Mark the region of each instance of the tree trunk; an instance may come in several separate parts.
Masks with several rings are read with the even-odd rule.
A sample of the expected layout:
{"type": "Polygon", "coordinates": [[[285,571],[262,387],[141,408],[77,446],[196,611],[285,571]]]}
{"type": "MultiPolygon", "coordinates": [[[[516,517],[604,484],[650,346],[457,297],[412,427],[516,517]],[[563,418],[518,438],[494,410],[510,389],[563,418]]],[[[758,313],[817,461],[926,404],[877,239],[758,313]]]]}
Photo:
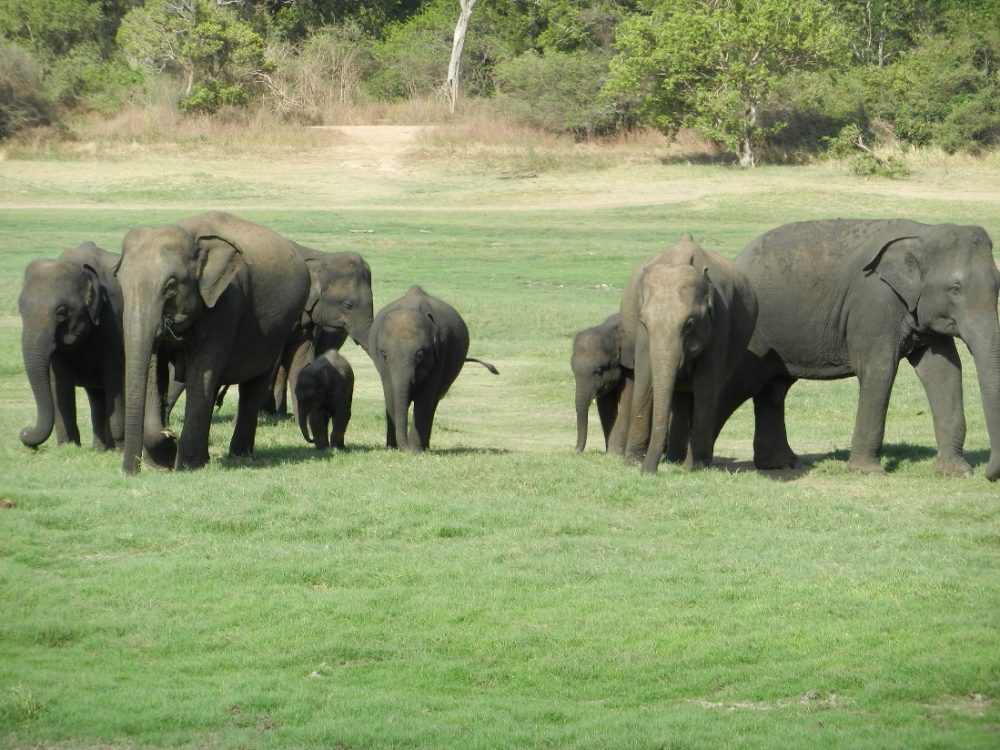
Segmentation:
{"type": "Polygon", "coordinates": [[[738,155],[741,168],[751,168],[755,167],[755,156],[753,146],[753,135],[757,121],[758,110],[756,102],[751,102],[748,107],[746,114],[746,119],[742,136],[740,142],[738,155]]]}
{"type": "Polygon", "coordinates": [[[454,113],[457,103],[459,87],[460,61],[465,41],[468,25],[472,12],[477,0],[459,0],[461,7],[461,12],[455,28],[452,51],[448,69],[445,94],[448,102],[450,112],[454,113]]]}

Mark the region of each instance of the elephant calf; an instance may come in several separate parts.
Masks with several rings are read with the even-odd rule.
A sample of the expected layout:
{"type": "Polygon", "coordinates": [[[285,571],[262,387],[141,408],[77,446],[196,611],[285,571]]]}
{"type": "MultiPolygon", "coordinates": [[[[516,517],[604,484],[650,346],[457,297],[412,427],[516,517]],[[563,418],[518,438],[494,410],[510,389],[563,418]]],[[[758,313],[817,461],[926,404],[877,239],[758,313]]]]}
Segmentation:
{"type": "Polygon", "coordinates": [[[580,331],[574,339],[571,363],[576,385],[577,440],[576,451],[581,453],[586,447],[590,404],[596,400],[606,447],[618,414],[618,402],[625,383],[627,370],[621,366],[621,350],[622,330],[620,313],[615,313],[607,318],[603,323],[580,331]]]}
{"type": "Polygon", "coordinates": [[[83,386],[90,402],[94,448],[103,450],[122,446],[124,437],[124,349],[122,331],[123,296],[113,273],[119,257],[88,242],[62,254],[57,260],[36,260],[27,267],[18,306],[22,320],[22,351],[25,368],[36,404],[37,416],[35,425],[21,430],[20,440],[33,449],[48,439],[55,424],[58,443],[81,443],[76,419],[75,386],[83,386]]]}
{"type": "Polygon", "coordinates": [[[387,446],[421,452],[429,447],[432,425],[437,406],[467,361],[480,363],[495,374],[500,374],[492,364],[466,356],[469,348],[469,333],[465,322],[455,309],[441,300],[426,293],[421,287],[413,285],[404,296],[385,306],[376,316],[371,327],[367,349],[372,357],[382,382],[387,416],[387,446]],[[408,431],[408,410],[413,403],[413,428],[408,431]]]}
{"type": "Polygon", "coordinates": [[[332,349],[324,352],[303,367],[299,373],[295,387],[296,415],[302,433],[307,442],[315,443],[317,449],[322,450],[332,446],[338,449],[345,449],[344,436],[350,420],[355,378],[351,364],[337,351],[332,349]]]}

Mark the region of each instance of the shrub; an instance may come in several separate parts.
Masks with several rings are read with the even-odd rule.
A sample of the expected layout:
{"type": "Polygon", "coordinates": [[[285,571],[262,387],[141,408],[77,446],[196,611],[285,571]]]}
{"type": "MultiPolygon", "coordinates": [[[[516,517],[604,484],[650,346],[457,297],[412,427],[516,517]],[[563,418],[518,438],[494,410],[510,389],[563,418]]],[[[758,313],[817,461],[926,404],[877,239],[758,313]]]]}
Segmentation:
{"type": "Polygon", "coordinates": [[[17,45],[0,42],[0,138],[6,138],[25,128],[49,123],[51,119],[51,105],[43,91],[43,74],[40,66],[29,53],[17,45]]]}
{"type": "Polygon", "coordinates": [[[497,84],[497,106],[518,122],[554,132],[570,132],[581,137],[616,130],[618,122],[617,111],[613,106],[603,103],[599,95],[606,80],[610,55],[599,51],[578,51],[569,53],[549,52],[543,55],[531,51],[497,66],[495,72],[497,84]]]}
{"type": "Polygon", "coordinates": [[[190,95],[180,101],[180,110],[186,113],[212,114],[224,106],[245,106],[249,101],[249,96],[245,90],[239,86],[212,81],[195,84],[190,95]]]}

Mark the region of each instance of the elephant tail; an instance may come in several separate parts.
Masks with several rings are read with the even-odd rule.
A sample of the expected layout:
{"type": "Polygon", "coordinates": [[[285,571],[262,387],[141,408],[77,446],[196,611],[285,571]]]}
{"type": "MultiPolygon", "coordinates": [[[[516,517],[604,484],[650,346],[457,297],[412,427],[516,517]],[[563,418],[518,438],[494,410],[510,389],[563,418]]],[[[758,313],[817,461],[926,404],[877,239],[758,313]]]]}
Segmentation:
{"type": "Polygon", "coordinates": [[[475,358],[466,358],[464,362],[474,362],[479,364],[483,366],[490,371],[493,375],[498,375],[500,374],[496,367],[492,364],[483,360],[475,358]]]}

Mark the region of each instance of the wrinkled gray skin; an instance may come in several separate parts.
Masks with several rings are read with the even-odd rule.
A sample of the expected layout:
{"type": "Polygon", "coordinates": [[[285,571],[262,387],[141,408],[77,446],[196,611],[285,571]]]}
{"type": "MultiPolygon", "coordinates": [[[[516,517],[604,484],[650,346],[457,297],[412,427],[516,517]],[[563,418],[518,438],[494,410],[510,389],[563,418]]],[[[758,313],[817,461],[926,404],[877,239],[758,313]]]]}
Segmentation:
{"type": "Polygon", "coordinates": [[[74,387],[84,387],[89,400],[93,430],[93,448],[103,450],[122,446],[124,429],[124,358],[122,334],[122,293],[113,273],[119,257],[88,242],[63,253],[57,260],[36,260],[27,267],[19,304],[22,326],[22,351],[25,368],[36,403],[37,416],[35,425],[22,430],[19,437],[25,445],[35,448],[47,440],[55,426],[58,444],[80,443],[74,387]]]}
{"type": "Polygon", "coordinates": [[[620,352],[622,333],[620,313],[615,313],[607,318],[603,323],[580,331],[574,339],[571,361],[571,366],[575,379],[575,403],[577,418],[577,436],[576,451],[581,452],[586,448],[590,405],[596,400],[606,448],[618,411],[618,402],[625,383],[626,373],[621,365],[620,352]]]}
{"type": "Polygon", "coordinates": [[[135,228],[125,237],[118,276],[124,296],[125,388],[126,406],[124,472],[138,473],[144,441],[148,461],[181,469],[199,468],[207,462],[212,409],[220,386],[239,383],[238,413],[229,452],[233,457],[252,454],[259,411],[266,395],[273,370],[287,337],[305,305],[310,282],[305,262],[297,255],[292,242],[259,225],[219,212],[210,212],[168,226],[135,228]],[[183,429],[177,442],[164,431],[164,409],[147,407],[147,388],[151,405],[165,405],[167,361],[174,364],[176,378],[187,386],[183,429]]]}
{"type": "Polygon", "coordinates": [[[387,416],[387,446],[421,452],[429,447],[434,416],[439,403],[457,377],[466,361],[479,362],[496,374],[497,370],[490,364],[466,356],[469,348],[469,333],[466,325],[457,311],[445,302],[428,294],[418,286],[412,286],[404,296],[388,304],[378,312],[371,327],[368,348],[382,382],[387,416]],[[413,403],[413,426],[408,431],[408,410],[413,403]]]}
{"type": "Polygon", "coordinates": [[[279,414],[287,414],[287,392],[292,394],[294,412],[298,413],[294,403],[296,382],[302,369],[312,358],[330,350],[339,350],[349,336],[363,348],[367,345],[368,335],[373,319],[373,302],[371,270],[360,254],[352,252],[327,253],[294,243],[297,254],[306,261],[310,276],[310,292],[300,319],[285,344],[272,385],[272,395],[266,401],[264,410],[279,414]]]}
{"type": "Polygon", "coordinates": [[[753,331],[757,313],[757,298],[742,272],[728,260],[699,246],[686,234],[678,243],[641,264],[634,272],[624,292],[621,307],[623,335],[622,364],[634,366],[634,382],[623,389],[619,411],[629,415],[626,435],[625,460],[640,461],[644,473],[655,472],[665,450],[670,460],[683,460],[687,468],[710,465],[713,457],[719,399],[724,384],[740,360],[753,331]]]}
{"type": "Polygon", "coordinates": [[[827,380],[855,376],[859,377],[859,400],[848,467],[860,473],[879,473],[887,407],[900,360],[905,357],[915,369],[930,403],[938,446],[937,473],[966,476],[971,470],[963,455],[965,431],[961,369],[954,338],[965,340],[975,362],[992,451],[984,473],[991,482],[1000,476],[1000,325],[996,311],[1000,278],[993,259],[991,239],[980,226],[928,225],[906,220],[837,220],[800,222],[781,226],[752,241],[735,260],[754,286],[760,300],[760,318],[738,377],[727,386],[719,426],[748,397],[755,401],[754,463],[760,468],[794,467],[797,458],[788,444],[784,419],[784,401],[788,388],[799,378],[827,380]]]}
{"type": "Polygon", "coordinates": [[[297,402],[296,415],[301,432],[306,441],[315,444],[316,448],[322,450],[332,446],[338,449],[345,448],[344,436],[351,417],[354,383],[354,373],[348,361],[337,350],[328,350],[304,366],[298,375],[295,393],[297,402]]]}

